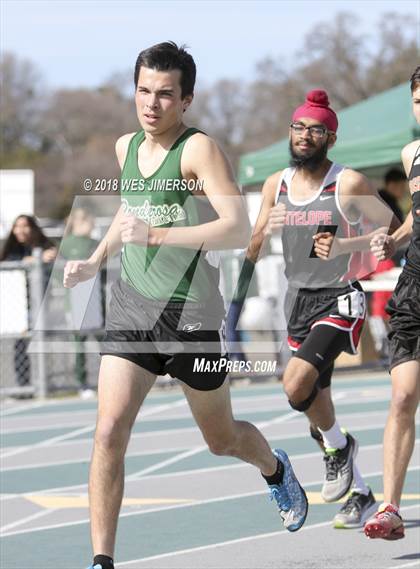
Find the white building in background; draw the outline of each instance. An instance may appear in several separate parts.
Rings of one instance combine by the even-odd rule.
[[[34,215],[34,174],[33,170],[9,169],[11,170],[0,170],[0,239],[4,239],[7,235],[15,218],[21,214]]]

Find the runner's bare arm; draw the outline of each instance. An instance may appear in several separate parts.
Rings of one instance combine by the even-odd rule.
[[[397,249],[408,243],[411,237],[413,229],[413,216],[411,211],[410,211],[405,221],[392,235],[394,242],[394,244]],[[403,148],[401,155],[402,162],[407,176],[409,175],[415,155],[420,143],[420,141],[417,140],[410,143]],[[420,215],[420,210],[416,211],[417,215]]]
[[[362,174],[353,170],[347,169],[343,171],[340,186],[340,193],[339,198],[341,206],[346,214],[353,211],[364,216],[377,230],[380,227],[389,227],[390,232],[394,231],[401,225],[400,221],[396,218],[391,209],[381,198],[367,178]]]
[[[88,280],[94,276],[106,262],[106,260],[121,250],[122,244],[120,232],[120,225],[123,214],[122,206],[120,206],[106,234],[88,260],[75,260],[67,262],[65,266],[64,273],[63,283],[66,288],[71,288],[80,282]],[[123,136],[118,139],[116,145],[116,154],[121,170],[124,164],[129,142],[135,133],[131,133]]]
[[[118,210],[114,218],[108,231],[99,245],[91,257],[91,260],[97,263],[99,262],[101,267],[106,261],[106,259],[111,257],[120,251],[122,247],[120,232],[120,224],[124,214],[122,204]],[[124,135],[117,140],[115,147],[117,159],[122,171],[124,165],[128,149],[129,143],[135,133],[130,133],[125,135]]]
[[[411,237],[413,229],[413,213],[410,211],[405,221],[391,236],[385,235],[378,235],[373,238],[371,244],[371,250],[379,260],[387,259],[393,255],[396,250],[407,244]],[[409,175],[414,158],[419,145],[419,141],[413,141],[404,147],[401,153],[402,162],[407,176]],[[420,216],[420,209],[415,213]]]
[[[402,161],[407,177],[409,176],[416,152],[420,144],[420,140],[415,140],[408,144],[402,149],[401,156]]]
[[[314,235],[315,244],[314,246],[315,252],[319,258],[326,260],[342,254],[369,250],[372,241],[376,235],[389,233],[396,230],[401,224],[388,206],[381,198],[365,176],[353,170],[345,169],[340,180],[339,200],[340,206],[348,218],[355,221],[361,215],[376,228],[363,235],[349,238],[334,238],[331,234],[323,233]]]
[[[168,246],[179,246],[188,248],[209,250],[216,249],[242,248],[247,246],[250,236],[250,227],[245,202],[236,184],[231,167],[226,157],[213,140],[204,134],[197,133],[188,140],[185,146],[181,162],[182,173],[185,178],[193,178],[202,183],[204,192],[210,203],[218,216],[217,220],[195,226],[163,228],[155,227],[148,227],[147,244],[157,246],[163,243]],[[140,244],[143,239],[140,226],[143,222],[132,219],[132,224],[138,227],[138,239],[134,233],[132,241]],[[192,196],[187,199],[196,199]]]
[[[269,237],[268,228],[270,214],[274,208],[275,204],[275,197],[277,186],[282,172],[277,172],[268,178],[264,184],[262,190],[262,199],[261,208],[252,235],[247,252],[247,258],[256,263],[263,249],[265,241]]]
[[[413,229],[413,216],[411,210],[404,222],[392,235],[392,238],[394,242],[394,247],[397,249],[408,243],[411,237]],[[414,157],[420,143],[418,140],[410,143],[404,147],[401,153],[402,162],[407,176],[409,176]],[[420,211],[415,212],[420,216]]]

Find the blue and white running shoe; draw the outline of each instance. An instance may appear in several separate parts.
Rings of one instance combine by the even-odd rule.
[[[287,454],[282,449],[274,449],[273,453],[284,466],[283,484],[275,484],[269,485],[270,493],[270,499],[276,501],[280,515],[283,519],[284,525],[288,531],[294,532],[300,529],[303,525],[306,519],[308,510],[308,501],[305,492],[299,483],[295,475]]]
[[[94,564],[96,565],[91,565],[86,569],[102,569],[102,565],[100,564]]]

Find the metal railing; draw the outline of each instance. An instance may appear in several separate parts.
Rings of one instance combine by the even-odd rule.
[[[96,385],[99,362],[99,349],[86,351],[85,344],[88,339],[96,342],[103,332],[103,325],[87,330],[72,330],[68,316],[70,309],[69,292],[63,288],[61,274],[65,263],[57,261],[53,264],[45,264],[42,260],[42,251],[35,248],[32,261],[8,261],[0,263],[1,301],[1,318],[0,333],[1,353],[0,376],[0,396],[12,396],[23,398],[35,396],[42,398],[53,392],[82,390]]]

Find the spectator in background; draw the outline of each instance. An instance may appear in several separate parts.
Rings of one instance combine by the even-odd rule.
[[[60,248],[60,254],[65,260],[85,259],[89,258],[98,245],[97,241],[91,237],[95,221],[93,215],[86,209],[81,207],[74,209],[67,220],[66,229]],[[82,398],[87,399],[91,398],[96,394],[93,390],[89,388],[87,381],[86,360],[85,349],[84,345],[88,335],[75,332],[74,337],[76,345],[76,353],[75,370],[76,378],[81,387],[80,394]]]
[[[43,262],[48,263],[53,261],[57,255],[57,250],[53,243],[44,234],[42,230],[33,216],[25,215],[20,215],[15,219],[10,232],[5,242],[3,250],[0,256],[0,261],[18,261],[22,260],[30,262],[34,260],[33,251],[36,247],[43,249],[42,258]]]
[[[56,248],[53,243],[46,237],[36,221],[35,217],[28,215],[20,215],[15,219],[10,232],[5,242],[3,250],[0,256],[0,261],[24,261],[30,263],[34,261],[33,252],[35,248],[39,248],[43,249],[42,256],[43,263],[50,263],[55,259],[57,252]],[[14,362],[16,381],[19,386],[26,386],[30,384],[30,361],[27,354],[28,338],[21,338],[15,341],[14,350]]]
[[[400,204],[401,200],[408,194],[408,185],[406,176],[399,168],[392,168],[386,172],[384,179],[385,185],[383,189],[379,190],[379,194],[384,201],[388,204],[400,222],[403,222],[405,217],[401,209]]]
[[[65,259],[70,260],[83,258],[88,258],[95,249],[98,242],[90,236],[94,228],[94,216],[86,209],[81,207],[74,209],[68,218],[65,233],[60,248],[60,253]]]

